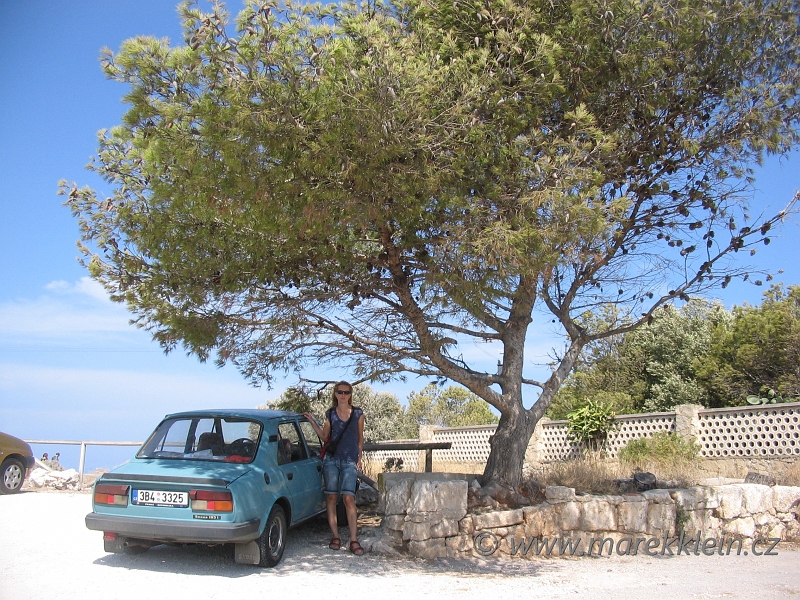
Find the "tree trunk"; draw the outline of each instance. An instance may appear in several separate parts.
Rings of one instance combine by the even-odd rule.
[[[484,485],[500,486],[514,491],[519,487],[522,477],[522,468],[527,447],[534,430],[537,420],[519,404],[515,404],[514,409],[502,413],[495,433],[490,440],[490,453],[484,472]]]

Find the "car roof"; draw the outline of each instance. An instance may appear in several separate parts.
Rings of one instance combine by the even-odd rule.
[[[281,418],[292,417],[298,417],[298,413],[287,411],[255,409],[203,409],[169,414],[164,417],[165,419],[187,417],[217,417],[240,418],[253,419],[263,421]]]

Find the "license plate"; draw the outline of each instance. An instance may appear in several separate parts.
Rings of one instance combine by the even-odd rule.
[[[132,504],[138,505],[172,507],[188,507],[188,492],[163,491],[155,490],[140,490],[134,489],[132,492]]]

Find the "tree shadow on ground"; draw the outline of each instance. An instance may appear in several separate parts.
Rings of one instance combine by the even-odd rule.
[[[237,578],[253,576],[279,577],[292,575],[300,571],[318,574],[340,574],[345,572],[364,577],[393,577],[436,574],[469,577],[501,576],[506,577],[531,576],[560,569],[559,560],[512,560],[489,557],[485,559],[440,559],[429,561],[404,555],[390,556],[368,552],[361,556],[355,556],[347,550],[347,528],[342,528],[342,550],[336,551],[328,549],[330,533],[325,518],[316,518],[289,530],[285,553],[281,562],[274,569],[234,563],[234,547],[230,544],[211,546],[189,544],[176,546],[159,545],[140,555],[107,554],[95,560],[93,564],[117,568],[157,572]],[[361,527],[361,535],[369,535],[368,527]]]

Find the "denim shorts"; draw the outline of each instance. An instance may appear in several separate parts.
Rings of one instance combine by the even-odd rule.
[[[355,495],[356,489],[357,476],[356,463],[351,461],[326,457],[323,462],[324,490],[326,494],[345,495]]]

